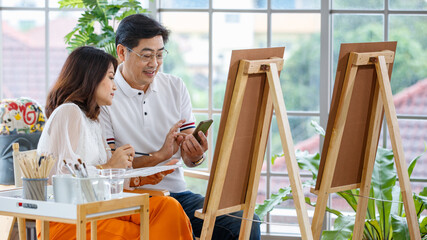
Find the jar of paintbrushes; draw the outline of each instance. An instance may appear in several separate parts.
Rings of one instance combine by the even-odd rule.
[[[17,160],[21,169],[23,177],[22,176],[23,186],[23,198],[32,200],[47,201],[47,183],[50,172],[52,168],[56,161],[52,155],[44,155],[40,156],[34,155],[36,156],[21,156],[17,158]]]
[[[64,166],[70,174],[55,175],[52,177],[54,198],[55,202],[78,204],[111,199],[110,189],[111,189],[109,180],[105,177],[101,177],[97,172],[91,174],[86,167],[85,163],[78,159],[78,163],[72,164],[63,159]]]

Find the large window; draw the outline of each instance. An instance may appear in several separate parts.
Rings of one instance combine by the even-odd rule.
[[[281,81],[293,137],[296,148],[314,153],[319,152],[323,138],[318,136],[310,125],[313,120],[326,126],[340,43],[388,41],[398,41],[398,46],[392,80],[393,92],[403,139],[405,155],[408,162],[424,151],[426,138],[421,130],[427,123],[425,92],[423,83],[427,77],[426,68],[427,33],[426,24],[426,3],[422,1],[404,2],[376,0],[372,1],[335,1],[327,2],[302,0],[288,1],[262,1],[242,0],[238,1],[208,0],[200,1],[160,1],[157,15],[164,24],[171,29],[175,38],[185,36],[188,41],[170,42],[182,58],[193,57],[186,61],[184,80],[193,90],[201,82],[209,84],[208,93],[201,89],[191,94],[198,113],[204,113],[219,123],[231,49],[238,49],[285,46],[285,62],[281,77]],[[261,202],[282,187],[289,185],[286,167],[283,159],[277,159],[273,165],[269,160],[272,155],[282,153],[280,138],[275,117],[273,119],[269,143],[259,188],[257,203]],[[264,235],[290,235],[299,233],[295,212],[292,201],[275,208],[266,218],[272,225],[263,225]],[[412,174],[414,191],[419,192],[426,183],[421,171],[427,167],[426,156],[419,160],[417,171]],[[351,210],[337,197],[332,197],[331,207],[344,211]],[[382,134],[382,146],[391,148],[386,127]],[[185,79],[196,71],[201,72],[207,70],[207,79],[201,79],[196,76]],[[164,70],[179,74],[183,69],[170,67]],[[201,189],[204,194],[204,185],[197,181],[194,185],[195,189]],[[218,126],[211,136],[211,142],[215,143]],[[308,173],[302,172],[303,181],[312,178]],[[207,99],[204,103],[197,102],[203,94]],[[204,49],[208,52],[201,60],[200,56]],[[312,197],[308,189],[304,189],[307,196]],[[172,20],[171,15],[183,16]],[[309,208],[309,215],[313,215],[313,209]],[[189,62],[196,62],[191,68]],[[176,46],[183,43],[181,47]]]
[[[172,32],[167,48],[170,54],[164,64],[163,71],[177,75],[183,78],[190,92],[197,121],[209,118],[215,119],[210,136],[209,160],[212,160],[221,113],[231,51],[235,49],[241,49],[285,46],[284,68],[280,77],[294,142],[296,148],[314,153],[320,151],[323,139],[317,135],[310,122],[315,121],[326,126],[340,44],[354,42],[398,41],[395,63],[391,83],[401,131],[402,141],[407,162],[424,151],[427,138],[427,52],[427,0],[382,0],[356,1],[334,0],[325,1],[315,0],[165,0],[146,1],[142,4]],[[74,26],[81,12],[77,9],[59,9],[56,0],[0,0],[0,16],[2,23],[0,30],[0,80],[1,98],[30,97],[44,105],[47,92],[57,76],[68,53],[63,38]],[[259,188],[257,203],[261,202],[279,189],[289,184],[286,166],[283,159],[278,158],[273,165],[269,160],[273,155],[282,153],[280,138],[274,117]],[[276,235],[286,238],[300,234],[292,201],[275,208],[264,220],[273,224],[261,224],[265,240]],[[426,185],[427,179],[423,172],[427,167],[427,154],[421,157],[411,179],[413,190],[418,193]],[[207,181],[188,178],[190,189],[205,195]],[[332,197],[331,207],[344,211],[349,209],[338,197]],[[387,129],[383,128],[380,145],[391,148]],[[207,162],[196,169],[208,170],[211,165]],[[312,178],[309,173],[301,172],[303,181]],[[307,196],[313,198],[308,189],[304,189]],[[313,215],[313,208],[309,208],[309,216]]]

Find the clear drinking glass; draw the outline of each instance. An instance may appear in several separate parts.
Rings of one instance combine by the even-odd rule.
[[[101,172],[101,176],[107,177],[110,181],[111,189],[111,194],[114,196],[120,196],[123,191],[124,179],[124,175],[126,171],[126,169],[122,168],[114,168],[110,169],[102,169]]]

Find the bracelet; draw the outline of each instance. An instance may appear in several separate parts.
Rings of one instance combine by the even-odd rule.
[[[197,166],[201,165],[205,159],[205,155],[203,154],[201,158],[195,162],[192,162],[192,163],[194,167]]]
[[[96,165],[96,168],[103,170],[103,169],[102,165]]]

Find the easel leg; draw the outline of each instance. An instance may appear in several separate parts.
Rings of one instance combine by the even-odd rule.
[[[276,117],[281,138],[282,147],[285,155],[285,159],[293,194],[294,201],[302,238],[303,240],[312,239],[314,238],[310,230],[310,224],[305,203],[305,199],[302,187],[302,185],[299,173],[299,168],[296,159],[290,127],[286,112],[286,109],[281,90],[277,67],[275,63],[271,63],[270,66],[271,70],[267,72],[267,76],[273,101],[274,108],[276,113]]]
[[[215,222],[215,216],[212,216],[212,213],[210,214],[209,215],[207,211],[205,217],[203,220],[203,225],[200,237],[200,240],[208,240],[212,238],[213,231]]]
[[[381,126],[381,118],[383,107],[382,109],[383,104],[381,98],[377,95],[379,95],[379,85],[377,84],[375,89],[374,98],[378,100],[373,103],[371,114],[371,118],[369,124],[370,128],[367,137],[368,141],[366,145],[365,157],[364,169],[362,173],[359,196],[363,196],[358,199],[355,224],[353,231],[353,239],[356,240],[362,239],[364,231],[365,220],[366,216],[367,208],[369,199],[363,197],[368,197],[370,193],[370,189],[373,169],[374,167],[379,136],[373,133],[379,133]]]
[[[253,219],[256,202],[257,192],[265,153],[271,122],[273,109],[273,105],[270,94],[270,88],[267,80],[264,89],[262,103],[259,116],[257,121],[259,122],[257,129],[256,137],[255,142],[257,147],[253,155],[251,166],[250,178],[248,184],[248,191],[245,200],[245,206],[242,217],[243,219],[241,225],[239,237],[240,240],[247,239],[251,238],[250,237],[253,222],[245,219]]]
[[[408,223],[408,227],[411,239],[421,239],[419,227],[417,219],[417,215],[415,211],[415,207],[412,196],[412,192],[408,173],[402,146],[400,132],[397,120],[396,112],[394,104],[386,63],[384,56],[378,56],[375,64],[381,91],[381,93],[384,104],[385,113],[389,130],[390,138],[392,145],[396,167],[401,189],[402,197],[406,214],[406,218]]]
[[[328,189],[331,188],[339,151],[343,134],[350,103],[358,67],[352,64],[355,58],[355,53],[350,53],[345,76],[342,95],[337,110],[337,117],[333,129],[328,150],[328,155],[325,160],[325,171],[323,174],[319,189],[315,210],[312,223],[313,239],[320,239],[324,217],[326,209],[329,194]]]
[[[230,110],[233,114],[227,117],[224,134],[219,154],[219,159],[222,159],[217,166],[214,175],[216,180],[212,183],[211,192],[214,193],[221,193],[225,180],[233,145],[234,140],[236,133],[237,126],[243,101],[245,91],[248,80],[248,76],[245,72],[244,64],[241,63],[246,60],[241,60],[239,66],[230,106]],[[218,209],[221,198],[221,194],[207,196],[209,200],[207,205],[200,239],[211,239]]]
[[[323,223],[329,194],[325,194],[321,196],[319,191],[317,198],[315,210],[313,217],[312,222],[311,228],[313,236],[313,239],[320,239],[322,228]]]
[[[242,219],[240,231],[239,236],[239,240],[247,240],[250,238],[250,234],[252,227],[252,221],[246,220],[244,219],[251,219],[253,218],[254,210],[250,211],[245,209],[242,216],[243,219]]]

